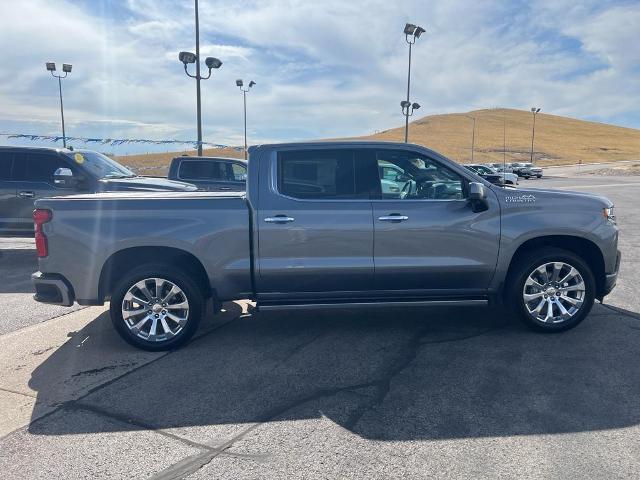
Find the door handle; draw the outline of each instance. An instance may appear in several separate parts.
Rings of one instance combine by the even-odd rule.
[[[220,187],[221,192],[222,191],[226,191],[231,190],[231,187]]]
[[[263,220],[267,223],[289,223],[294,221],[295,219],[292,217],[287,216],[283,215],[278,215],[274,217],[267,217]]]
[[[18,193],[18,196],[21,198],[33,198],[35,197],[35,193],[32,191],[22,191]]]
[[[381,216],[377,219],[380,221],[397,222],[408,220],[409,218],[408,216],[397,214],[393,214],[385,216]]]

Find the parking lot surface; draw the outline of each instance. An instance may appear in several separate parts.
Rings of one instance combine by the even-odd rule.
[[[548,178],[521,181],[521,187],[565,188],[607,195],[616,205],[623,257],[618,287],[579,327],[558,335],[544,335],[531,332],[496,309],[413,309],[374,311],[255,313],[246,302],[228,303],[223,313],[204,322],[196,339],[178,351],[163,353],[140,352],[121,341],[112,328],[104,306],[72,311],[39,305],[31,299],[27,276],[35,267],[35,253],[29,240],[4,239],[0,245],[4,281],[0,290],[0,472],[4,478],[250,478],[563,478],[637,478],[640,467],[640,301],[638,294],[640,245],[640,177],[597,177],[566,168],[548,170]]]

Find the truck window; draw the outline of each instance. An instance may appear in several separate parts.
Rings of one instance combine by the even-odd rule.
[[[52,154],[28,153],[14,153],[14,162],[12,174],[12,180],[18,181],[41,182],[53,184],[53,174],[59,168],[71,168],[70,165],[57,155]]]
[[[321,150],[280,152],[278,158],[278,188],[281,193],[294,198],[307,199],[368,199],[377,186],[373,181],[369,181],[367,171],[375,171],[375,168],[367,168],[368,160],[365,155],[358,155],[359,151],[354,149],[332,150]],[[373,162],[368,164],[373,167]]]
[[[464,179],[452,170],[429,158],[412,152],[391,150],[381,150],[376,153],[381,190],[383,199],[455,200],[464,198]],[[394,178],[390,178],[388,171],[392,166],[398,170]]]
[[[232,170],[233,180],[238,181],[246,181],[247,176],[247,172],[246,168],[242,165],[234,163],[232,163],[231,166]]]
[[[179,179],[184,180],[211,180],[224,181],[228,180],[226,168],[226,162],[189,160],[187,161],[181,161],[178,174]]]
[[[0,155],[0,180],[10,180],[11,166],[11,154],[2,152]]]

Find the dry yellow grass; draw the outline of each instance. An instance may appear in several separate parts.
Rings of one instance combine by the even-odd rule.
[[[486,109],[463,113],[436,115],[421,118],[411,123],[409,141],[426,146],[462,163],[471,162],[472,117],[476,119],[474,162],[503,162],[503,125],[506,125],[506,162],[530,161],[532,114],[527,111],[508,109]],[[536,117],[534,160],[538,165],[551,165],[602,162],[621,160],[640,160],[640,130],[540,113]],[[148,175],[166,175],[168,166],[172,158],[183,153],[194,155],[194,150],[188,151],[126,156],[116,158],[120,162]],[[400,141],[404,140],[404,126],[357,139],[370,140]],[[242,158],[244,152],[232,149],[210,149],[204,151],[204,155]]]
[[[503,162],[503,125],[506,126],[506,162],[529,161],[531,148],[532,112],[510,109],[486,109],[460,114],[450,114],[427,116],[409,124],[409,141],[426,146],[462,163],[470,163],[473,121],[470,117],[476,118],[474,161],[480,163]],[[640,160],[640,130],[540,113],[536,117],[534,161],[541,165],[575,164],[580,162],[587,163],[622,160]],[[404,127],[388,130],[365,138],[380,140],[402,141],[404,137]]]

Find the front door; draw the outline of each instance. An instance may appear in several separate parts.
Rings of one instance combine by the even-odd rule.
[[[326,298],[338,296],[350,296],[355,292],[367,292],[373,288],[373,227],[370,189],[375,188],[377,179],[373,177],[367,179],[362,175],[365,159],[359,158],[357,150],[320,148],[316,150],[281,152],[271,158],[261,171],[261,178],[273,180],[261,182],[257,222],[259,250],[258,261],[257,289],[263,299],[290,296],[282,292],[292,292],[295,298]]]
[[[54,152],[45,153],[15,152],[13,156],[12,182],[16,188],[15,215],[20,230],[33,231],[33,220],[32,215],[35,200],[40,198],[73,194],[74,189],[56,187],[53,180],[54,172],[59,168],[69,168],[77,174],[71,161],[67,161]]]
[[[487,288],[495,270],[499,246],[500,216],[497,200],[491,191],[486,189],[490,205],[487,211],[474,214],[465,198],[467,180],[435,159],[402,150],[380,149],[376,153],[382,187],[381,200],[373,202],[374,240],[375,288],[391,296],[402,290],[401,295],[425,296],[482,294]],[[396,175],[394,169],[400,170]]]

